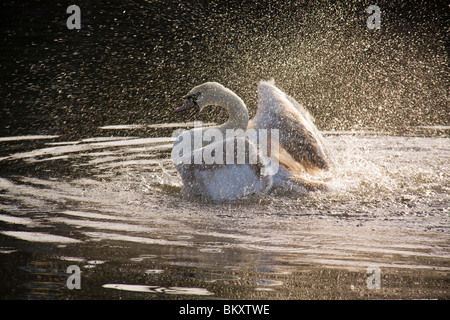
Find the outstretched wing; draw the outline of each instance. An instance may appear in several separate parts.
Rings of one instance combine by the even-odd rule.
[[[258,110],[252,122],[253,129],[279,129],[279,153],[278,151],[279,162],[291,171],[295,173],[301,173],[302,169],[310,173],[329,169],[329,161],[322,137],[320,133],[313,122],[313,118],[306,109],[291,97],[287,95],[275,86],[273,81],[261,81],[258,87]]]

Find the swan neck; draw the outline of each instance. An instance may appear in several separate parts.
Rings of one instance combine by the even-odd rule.
[[[232,129],[234,130],[241,129],[245,131],[247,127],[249,119],[249,114],[244,102],[238,96],[233,93],[233,95],[228,96],[227,99],[222,99],[225,101],[221,101],[220,106],[221,106],[227,109],[229,116],[228,121],[218,127],[224,134],[227,129]]]

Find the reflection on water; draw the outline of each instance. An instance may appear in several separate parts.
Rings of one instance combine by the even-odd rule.
[[[232,203],[212,203],[197,199],[184,199],[180,192],[180,180],[170,159],[170,137],[141,138],[113,136],[88,138],[77,141],[62,141],[56,137],[30,137],[10,138],[1,138],[0,143],[12,152],[1,159],[2,173],[0,180],[0,227],[2,276],[2,296],[6,298],[92,298],[167,299],[180,295],[186,298],[200,297],[249,299],[354,298],[448,298],[449,247],[448,243],[450,191],[448,162],[450,155],[448,138],[389,136],[362,132],[324,133],[336,164],[330,177],[326,177],[331,192],[302,194],[274,190],[267,196],[253,197]],[[371,290],[366,287],[366,268],[371,265],[379,266],[382,274],[381,290]],[[65,285],[69,264],[81,267],[81,290],[69,290]],[[125,125],[121,130],[135,130]]]
[[[70,243],[79,242],[79,240],[74,239],[66,237],[49,234],[38,232],[34,232],[12,231],[3,231],[2,234],[8,236],[16,238],[22,240],[34,242],[57,243]]]
[[[211,295],[214,294],[205,289],[201,288],[174,287],[167,288],[163,287],[156,286],[138,285],[116,284],[105,284],[102,288],[107,288],[119,290],[131,291],[135,292],[154,293],[160,293],[178,295],[197,295],[204,296]]]

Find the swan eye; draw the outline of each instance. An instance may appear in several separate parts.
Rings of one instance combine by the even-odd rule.
[[[191,109],[191,108],[195,108],[197,112],[201,109],[199,105],[197,104],[197,100],[201,93],[199,92],[197,93],[188,95],[184,97],[185,101],[183,105],[174,110],[175,113],[180,112]]]
[[[193,94],[188,96],[188,97],[186,98],[191,99],[195,102],[196,102],[198,98],[201,94],[201,92],[200,92]]]
[[[200,92],[186,96],[186,100],[191,101],[192,101],[192,102],[196,107],[200,107],[197,104],[197,100],[198,98],[201,94],[201,92]]]

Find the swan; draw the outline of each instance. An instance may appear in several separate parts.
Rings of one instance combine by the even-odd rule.
[[[228,120],[222,125],[205,128],[199,127],[183,132],[176,137],[171,154],[174,164],[182,179],[184,193],[188,195],[201,196],[214,200],[236,200],[251,194],[265,194],[273,187],[298,188],[306,190],[323,190],[327,188],[324,184],[308,180],[303,177],[303,173],[315,174],[330,169],[330,161],[321,135],[314,124],[312,116],[302,105],[276,87],[273,80],[266,81],[262,80],[258,86],[258,107],[255,117],[250,120],[248,110],[242,99],[231,90],[216,82],[207,82],[193,88],[185,98],[184,104],[173,111],[178,113],[191,109],[199,111],[208,106],[215,105],[225,108],[228,113]],[[262,148],[260,142],[266,142]]]

